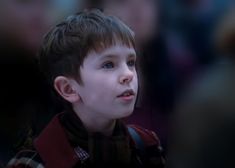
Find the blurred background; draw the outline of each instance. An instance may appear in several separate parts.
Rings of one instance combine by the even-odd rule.
[[[33,139],[44,127],[54,114],[60,112],[61,108],[37,67],[37,51],[45,34],[53,26],[71,14],[84,10],[98,8],[108,15],[113,15],[121,19],[134,31],[136,40],[136,48],[138,55],[138,68],[140,89],[134,113],[124,121],[131,124],[138,124],[156,132],[162,143],[167,161],[168,167],[190,168],[195,167],[234,167],[235,117],[235,14],[235,0],[0,0],[0,70],[1,78],[0,87],[1,91],[0,130],[0,167],[5,165],[16,152],[30,145]]]

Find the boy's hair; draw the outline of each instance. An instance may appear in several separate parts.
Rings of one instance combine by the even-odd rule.
[[[80,74],[80,66],[82,66],[84,59],[90,51],[94,51],[99,52],[106,48],[119,42],[130,47],[135,47],[134,42],[134,35],[132,31],[123,23],[119,19],[110,16],[106,16],[98,10],[92,10],[88,11],[84,11],[68,17],[67,19],[54,27],[49,32],[45,37],[43,43],[39,52],[39,61],[40,67],[42,71],[46,76],[52,86],[55,78],[60,75],[74,78],[82,85],[82,80]]]

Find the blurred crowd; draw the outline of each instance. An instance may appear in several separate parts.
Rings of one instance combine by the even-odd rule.
[[[61,111],[60,101],[55,98],[53,91],[45,81],[37,66],[37,51],[46,32],[54,25],[69,15],[82,10],[88,10],[92,8],[98,8],[106,14],[115,16],[121,19],[134,31],[138,56],[138,70],[140,87],[135,110],[131,117],[123,120],[128,123],[141,125],[157,133],[165,150],[168,167],[175,168],[234,167],[235,151],[235,31],[235,2],[230,0],[99,0],[0,0],[0,75],[1,79],[0,86],[1,92],[0,109],[0,168],[4,166],[18,151],[32,143],[32,139],[41,131],[53,115]]]

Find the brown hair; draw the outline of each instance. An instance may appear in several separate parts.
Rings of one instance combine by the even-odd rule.
[[[66,20],[52,28],[49,32],[45,37],[43,43],[39,52],[39,61],[41,69],[44,73],[51,84],[53,84],[55,78],[60,75],[71,77],[73,77],[82,85],[82,80],[80,74],[80,66],[82,66],[84,59],[90,51],[94,51],[98,52],[110,46],[115,44],[117,41],[129,47],[135,47],[134,42],[134,36],[132,31],[122,22],[118,19],[110,16],[106,16],[98,10],[92,10],[88,11],[84,11],[68,17]]]

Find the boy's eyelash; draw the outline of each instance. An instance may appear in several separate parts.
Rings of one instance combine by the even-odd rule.
[[[135,66],[136,62],[136,60],[130,60],[127,62],[128,66]]]
[[[115,63],[112,61],[108,61],[104,62],[101,66],[101,68],[106,69],[113,69],[115,67]],[[136,61],[134,58],[133,60],[129,60],[127,61],[127,65],[130,67],[135,67],[136,63]]]
[[[109,69],[114,68],[114,63],[111,61],[106,61],[108,62],[104,62],[101,67],[105,69]]]

